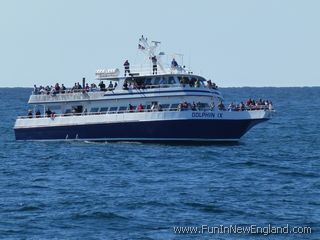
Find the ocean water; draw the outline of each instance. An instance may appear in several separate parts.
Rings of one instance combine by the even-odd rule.
[[[13,127],[16,116],[26,113],[30,89],[2,89],[0,91],[1,106],[0,148],[0,239],[7,239],[320,239],[320,88],[227,88],[222,90],[227,102],[244,100],[249,97],[271,99],[277,111],[273,119],[252,129],[236,144],[185,145],[124,143],[54,142],[16,142],[14,138]],[[267,236],[260,234],[214,234],[206,232],[191,234],[176,234],[173,228],[181,226],[202,227],[229,226],[230,224],[241,226],[255,225],[260,226],[306,226],[312,229],[312,234],[271,234]]]

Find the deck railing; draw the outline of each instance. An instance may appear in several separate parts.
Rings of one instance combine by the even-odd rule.
[[[216,110],[221,111],[240,111],[238,112],[245,111],[255,111],[259,110],[270,111],[274,111],[269,106],[261,105],[261,106],[254,108],[246,107],[243,109],[238,109],[240,108],[234,109],[222,109],[209,107],[181,108],[180,107],[176,108],[172,108],[168,107],[169,108],[145,109],[138,109],[136,108],[131,110],[129,109],[112,111],[96,112],[92,112],[72,113],[58,114],[54,113],[54,112],[48,115],[42,115],[44,114],[39,115],[19,116],[18,115],[18,119],[22,119],[43,118],[51,118],[53,119],[57,117],[83,116],[92,115],[99,115],[114,114],[133,113],[154,112],[162,112],[183,111],[212,111]]]
[[[157,64],[157,67],[154,69],[152,64],[148,65],[130,65],[129,70],[129,74],[127,71],[123,70],[124,71],[120,74],[124,74],[121,76],[128,76],[132,75],[139,76],[153,76],[159,74],[193,74],[189,70],[180,66],[176,67],[163,66],[161,64]],[[112,73],[109,77],[105,72],[109,71],[106,69],[101,69],[100,71],[96,72],[96,79],[101,80],[106,80],[114,78],[114,76]]]
[[[68,101],[72,100],[75,101],[93,99],[97,99],[102,97],[106,94],[111,95],[114,93],[115,88],[107,88],[103,91],[97,88],[92,89],[87,90],[83,89],[69,89],[52,93],[42,93],[34,94],[34,93],[30,96],[29,103],[45,102],[54,101]],[[166,88],[177,88],[182,87],[180,88],[199,89],[210,89],[213,93],[219,94],[216,88],[211,88],[205,85],[194,86],[190,86],[190,84],[184,84],[178,83],[176,84],[167,84],[145,85],[136,85],[132,84],[132,85],[125,88],[122,86],[118,86],[117,89],[129,92],[135,90],[141,91],[153,89],[158,90]]]

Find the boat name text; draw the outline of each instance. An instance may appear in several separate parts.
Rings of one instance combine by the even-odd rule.
[[[207,112],[193,112],[192,115],[193,118],[223,118],[223,113],[219,113],[215,114],[217,113]]]

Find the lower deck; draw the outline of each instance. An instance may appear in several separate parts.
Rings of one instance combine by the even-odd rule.
[[[269,119],[269,111],[260,110],[258,111],[232,112],[212,111],[203,112],[197,111],[165,112],[149,112],[118,114],[91,115],[73,116],[60,116],[53,118],[46,118],[18,119],[15,126],[15,134],[17,140],[66,140],[70,139],[100,141],[102,140],[107,141],[237,141],[252,127],[258,123]]]

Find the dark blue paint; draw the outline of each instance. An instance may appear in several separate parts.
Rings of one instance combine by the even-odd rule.
[[[263,120],[207,120],[197,119],[195,120],[176,120],[136,122],[115,123],[84,125],[53,127],[27,128],[15,129],[16,139],[19,140],[28,140],[65,139],[67,135],[69,139],[100,139],[132,139],[153,139],[162,138],[171,139],[175,138],[182,139],[205,139],[209,140],[216,139],[238,139],[244,135],[250,128]]]
[[[103,96],[115,96],[138,95],[154,94],[171,93],[180,93],[184,92],[195,93],[207,93],[212,95],[212,93],[220,94],[218,93],[220,92],[214,91],[213,92],[206,90],[200,90],[196,88],[193,90],[186,89],[182,90],[177,90],[157,91],[143,91],[143,89],[139,92],[128,91],[127,93],[113,93],[113,92],[109,94],[107,93]]]

